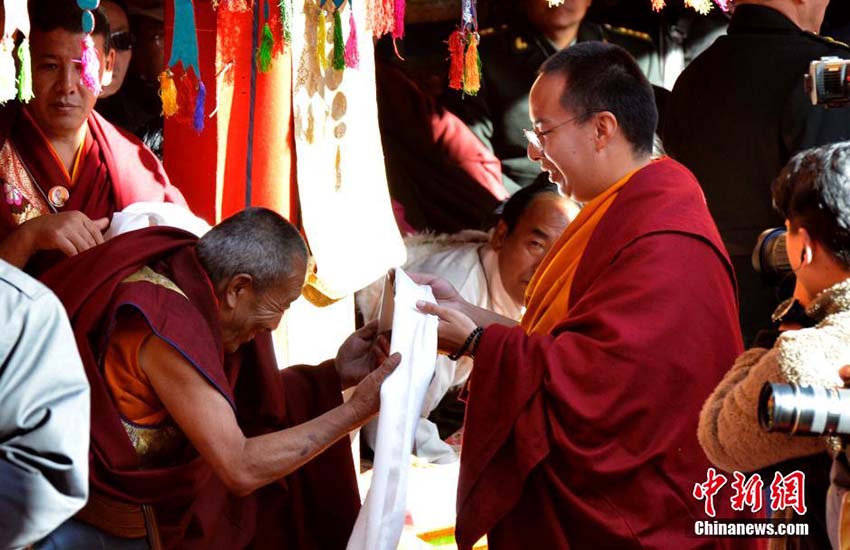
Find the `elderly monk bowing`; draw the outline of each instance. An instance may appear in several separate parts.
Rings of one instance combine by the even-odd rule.
[[[0,205],[0,258],[31,273],[38,273],[65,255],[73,255],[103,242],[103,234],[113,213],[134,202],[147,201],[164,201],[186,204],[179,191],[171,185],[159,161],[138,139],[117,129],[93,110],[98,94],[84,85],[81,76],[83,40],[82,13],[73,0],[30,0],[28,6],[31,22],[32,81],[34,97],[27,105],[14,101],[0,108],[0,174],[4,198]],[[115,53],[109,46],[109,24],[99,8],[94,10],[95,22],[93,40],[98,62],[100,83],[108,84]]]
[[[420,303],[421,310],[439,315],[441,348],[475,357],[470,379],[459,481],[457,535],[460,548],[468,549],[485,533],[493,550],[521,548],[598,548],[635,549],[752,548],[755,543],[739,539],[695,538],[694,521],[706,518],[703,503],[691,496],[695,484],[704,482],[710,464],[697,443],[696,430],[700,406],[741,349],[733,272],[696,180],[685,168],[670,159],[650,160],[657,115],[651,87],[628,52],[611,44],[588,42],[565,49],[547,60],[531,90],[528,155],[584,207],[540,264],[526,292],[527,309],[520,326],[464,302],[445,282],[421,275],[417,281],[431,284],[440,305]],[[727,493],[713,499],[718,518],[747,517],[745,512],[732,512]]]
[[[386,341],[375,342],[376,322],[363,328],[344,342],[336,358],[316,367],[291,367],[279,372],[269,337],[285,310],[300,295],[308,261],[306,245],[293,226],[272,211],[253,207],[226,220],[199,239],[175,228],[155,227],[129,232],[54,266],[42,277],[67,307],[92,391],[90,499],[85,508],[39,547],[46,548],[315,549],[344,548],[360,505],[347,433],[361,426],[378,411],[380,383],[399,362],[398,354],[385,358]],[[341,390],[359,383],[351,399],[342,404]]]

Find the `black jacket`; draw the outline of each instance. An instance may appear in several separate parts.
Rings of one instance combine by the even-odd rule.
[[[749,341],[757,329],[767,326],[775,298],[773,289],[762,283],[750,265],[749,256],[761,230],[784,223],[772,208],[770,187],[773,180],[794,153],[814,146],[850,138],[850,108],[828,110],[812,105],[805,90],[803,77],[812,61],[824,56],[850,57],[848,46],[802,30],[778,11],[758,5],[741,5],[735,10],[726,35],[719,38],[687,67],[676,82],[666,115],[662,136],[667,153],[694,171],[705,192],[708,204],[735,265],[739,283],[745,341]]]

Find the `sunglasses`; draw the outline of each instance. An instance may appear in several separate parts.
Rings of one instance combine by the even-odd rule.
[[[132,49],[136,41],[136,36],[129,31],[122,31],[110,35],[110,41],[113,48],[117,50],[124,51]]]

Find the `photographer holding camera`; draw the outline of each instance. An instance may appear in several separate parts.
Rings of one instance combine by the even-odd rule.
[[[766,382],[822,386],[842,385],[837,368],[850,363],[850,142],[841,142],[803,151],[790,160],[771,187],[775,209],[785,218],[788,259],[796,278],[794,297],[810,319],[783,332],[771,349],[753,348],[742,354],[706,402],[700,416],[698,438],[709,459],[720,468],[730,471],[754,471],[794,458],[818,454],[833,449],[834,440],[823,437],[807,438],[763,431],[759,426],[758,405],[761,390]],[[817,486],[810,491],[807,483],[807,495],[821,500],[812,504],[812,508],[823,510],[823,493],[817,497]],[[822,520],[815,511],[805,518],[808,522]]]

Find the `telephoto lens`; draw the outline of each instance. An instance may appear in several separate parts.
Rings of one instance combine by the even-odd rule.
[[[771,228],[762,232],[758,238],[751,257],[753,268],[767,280],[777,281],[786,274],[791,272],[791,267],[787,254],[785,234],[786,230],[782,228]]]
[[[760,394],[758,414],[760,423],[763,429],[769,432],[787,433],[794,435],[850,435],[850,389],[834,387],[810,386],[802,386],[795,384],[765,383]]]

